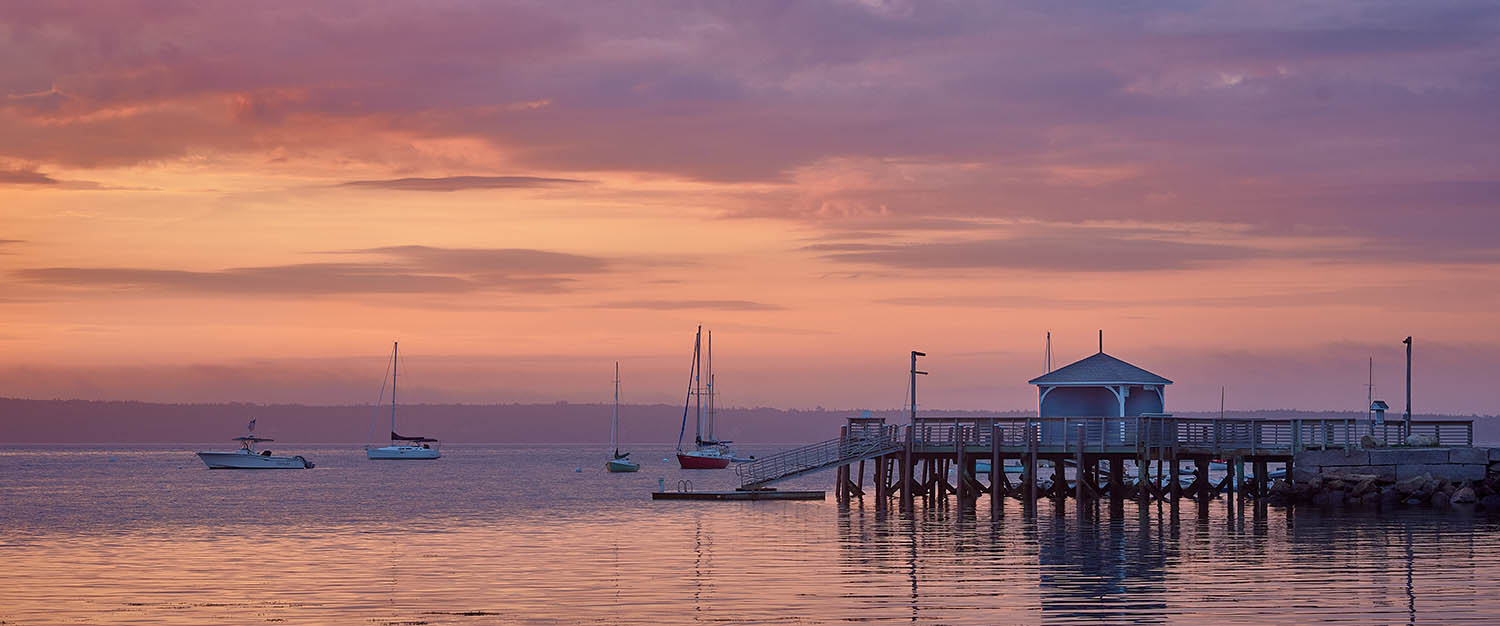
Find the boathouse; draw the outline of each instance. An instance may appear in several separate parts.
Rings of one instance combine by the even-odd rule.
[[[1039,395],[1039,417],[1121,417],[1165,414],[1165,386],[1172,381],[1100,351],[1096,354],[1030,380],[1029,383],[1037,386]]]

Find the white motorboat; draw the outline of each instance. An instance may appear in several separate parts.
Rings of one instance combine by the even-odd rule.
[[[241,448],[236,451],[225,452],[219,451],[201,451],[196,453],[209,469],[309,469],[316,466],[301,456],[274,456],[270,450],[255,451],[257,443],[274,441],[272,439],[253,436],[253,431],[256,419],[249,422],[250,434],[232,439],[241,443]]]
[[[392,389],[390,445],[379,447],[366,447],[368,460],[423,460],[438,459],[441,455],[437,439],[420,436],[401,436],[396,431],[396,385],[398,369],[398,343],[394,342],[391,365],[391,381]]]

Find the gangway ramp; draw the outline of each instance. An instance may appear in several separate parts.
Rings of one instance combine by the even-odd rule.
[[[778,453],[749,462],[736,465],[735,469],[741,483],[740,490],[760,489],[775,483],[851,463],[882,456],[903,450],[905,446],[895,436],[897,429],[893,426],[888,426],[800,447]]]

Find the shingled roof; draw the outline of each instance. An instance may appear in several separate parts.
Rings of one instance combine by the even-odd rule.
[[[1028,384],[1041,385],[1094,384],[1152,384],[1163,385],[1172,384],[1172,381],[1102,352],[1091,356],[1030,380]]]

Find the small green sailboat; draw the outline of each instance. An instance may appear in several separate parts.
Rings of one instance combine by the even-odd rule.
[[[618,447],[617,440],[618,406],[619,402],[619,369],[618,361],[615,365],[614,394],[614,403],[611,416],[611,447],[613,451],[613,458],[607,462],[607,470],[612,473],[638,472],[641,466],[628,458],[629,452],[621,453]]]

